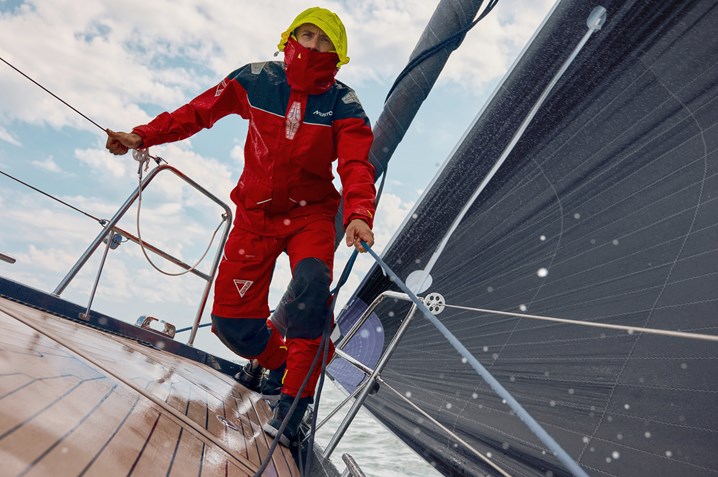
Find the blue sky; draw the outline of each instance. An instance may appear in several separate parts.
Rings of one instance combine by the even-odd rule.
[[[273,59],[279,35],[298,12],[317,2],[276,0],[247,2],[97,0],[88,3],[65,0],[0,1],[0,55],[104,127],[123,131],[149,120],[161,111],[174,109],[222,79],[226,74],[245,63]],[[382,250],[555,2],[551,0],[502,0],[490,15],[468,34],[460,50],[454,53],[390,163],[390,171],[375,226],[377,252]],[[137,185],[136,164],[129,155],[115,158],[104,150],[105,136],[100,130],[4,64],[0,62],[0,169],[99,218],[110,218]],[[0,175],[0,251],[18,259],[13,265],[0,262],[1,275],[51,292],[101,228],[94,221]],[[358,2],[329,0],[321,5],[338,13],[348,27],[350,62],[337,77],[355,89],[373,123],[378,118],[386,95],[396,75],[401,71],[438,2],[419,0],[369,0]],[[166,277],[149,267],[137,246],[129,243],[110,253],[93,307],[131,323],[140,315],[149,314],[175,323],[178,328],[191,324],[204,283],[194,276]],[[192,264],[201,256],[219,219],[219,209],[169,175],[159,177],[145,195],[140,220],[143,238]],[[226,118],[209,131],[204,131],[187,141],[153,148],[152,153],[160,156],[227,202],[229,193],[241,173],[246,125],[240,118]],[[86,304],[98,264],[98,252],[62,296]],[[337,304],[342,307],[373,262],[368,255],[362,255]],[[277,266],[270,299],[273,307],[289,281],[288,263],[283,258]],[[197,346],[229,359],[233,357],[206,329],[199,335]],[[136,233],[136,208],[119,225]],[[342,248],[337,254],[337,277],[350,252]],[[159,267],[176,272],[172,266],[156,258]],[[199,268],[206,270],[211,260],[206,259]]]

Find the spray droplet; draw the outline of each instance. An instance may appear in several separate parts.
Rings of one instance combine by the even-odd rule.
[[[519,307],[520,311],[525,312],[527,311],[527,306],[524,304],[523,304],[519,305]]]
[[[539,270],[538,268],[537,275],[540,277],[546,277],[548,274],[548,270],[545,268],[540,268]]]

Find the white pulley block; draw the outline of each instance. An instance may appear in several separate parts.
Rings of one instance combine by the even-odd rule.
[[[445,308],[446,303],[444,298],[441,294],[437,293],[430,293],[422,300],[431,313],[435,315],[440,314]]]

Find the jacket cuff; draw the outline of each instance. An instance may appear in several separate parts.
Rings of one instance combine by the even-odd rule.
[[[373,230],[373,212],[366,210],[366,214],[356,213],[352,213],[349,217],[345,219],[344,224],[344,230],[353,219],[359,219],[363,221]]]

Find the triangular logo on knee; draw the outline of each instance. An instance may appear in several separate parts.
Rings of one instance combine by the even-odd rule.
[[[246,293],[253,283],[253,281],[247,280],[233,279],[234,283],[240,296],[240,297],[244,297]]]

